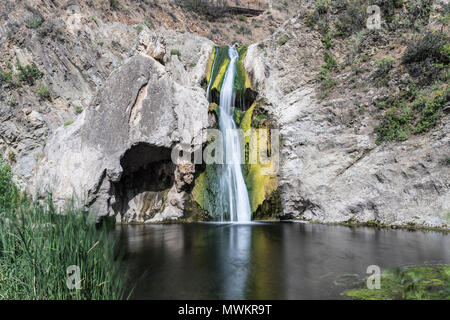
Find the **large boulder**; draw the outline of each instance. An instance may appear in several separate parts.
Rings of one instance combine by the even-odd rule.
[[[197,146],[203,143],[202,131],[208,124],[208,103],[201,88],[197,87],[186,87],[174,81],[162,64],[151,57],[144,54],[137,53],[116,70],[105,82],[93,102],[74,123],[59,128],[47,142],[43,158],[36,169],[32,187],[41,192],[51,191],[56,202],[61,203],[75,195],[92,208],[100,216],[109,216],[118,214],[118,220],[129,222],[143,222],[157,215],[156,220],[177,218],[182,215],[184,192],[175,178],[175,172],[183,174],[183,184],[192,182],[189,176],[194,168],[187,170],[183,164],[178,169],[176,163],[172,163],[171,150],[180,143]]]
[[[263,102],[280,131],[282,141],[279,177],[279,182],[282,192],[284,217],[324,222],[340,222],[349,221],[362,222],[375,221],[380,224],[395,225],[415,225],[433,227],[448,227],[450,223],[450,171],[446,160],[450,152],[450,127],[447,113],[442,121],[432,132],[425,135],[409,137],[408,141],[377,145],[373,129],[378,122],[373,114],[377,111],[376,102],[383,89],[367,82],[369,90],[341,89],[343,93],[334,98],[320,99],[320,85],[316,79],[321,66],[325,49],[321,41],[323,36],[316,30],[312,30],[305,25],[305,15],[297,15],[289,21],[270,38],[260,43],[249,46],[244,65],[252,80],[252,85],[259,93],[258,100]],[[361,106],[372,110],[360,115],[358,111]],[[336,56],[346,48],[336,44]],[[279,43],[280,38],[288,39],[284,45]]]

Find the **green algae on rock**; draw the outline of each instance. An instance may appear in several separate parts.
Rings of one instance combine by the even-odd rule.
[[[380,289],[368,289],[364,281],[363,287],[346,291],[343,294],[349,298],[363,300],[390,300],[394,299],[413,300],[450,300],[450,265],[436,265],[434,266],[419,266],[400,268],[395,268],[387,270],[381,277],[381,284]]]

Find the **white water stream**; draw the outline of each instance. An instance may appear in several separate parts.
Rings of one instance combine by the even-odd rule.
[[[226,71],[220,92],[219,115],[219,128],[222,134],[224,163],[220,175],[220,182],[223,189],[223,194],[226,198],[230,221],[239,222],[247,222],[251,221],[251,212],[247,188],[244,179],[241,166],[241,142],[233,116],[232,105],[233,107],[235,99],[234,86],[234,82],[236,70],[236,62],[239,57],[238,50],[234,47],[229,47],[228,50],[230,61]],[[222,222],[224,217],[222,212]]]

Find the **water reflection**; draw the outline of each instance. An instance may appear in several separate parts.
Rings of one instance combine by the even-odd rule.
[[[143,299],[316,299],[339,298],[342,290],[334,281],[342,275],[355,274],[364,277],[367,266],[375,264],[382,268],[425,263],[450,263],[450,236],[440,233],[424,231],[411,232],[400,230],[357,228],[288,223],[220,224],[195,223],[190,224],[121,226],[117,230],[131,278],[130,286],[136,285],[132,298]]]

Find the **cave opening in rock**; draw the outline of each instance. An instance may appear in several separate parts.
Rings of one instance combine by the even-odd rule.
[[[123,172],[120,181],[114,183],[114,189],[115,203],[113,207],[115,213],[119,215],[122,222],[143,222],[150,219],[164,208],[164,204],[169,190],[174,182],[174,172],[175,166],[172,162],[170,157],[171,151],[169,148],[155,146],[145,143],[138,143],[125,152],[120,161]]]

